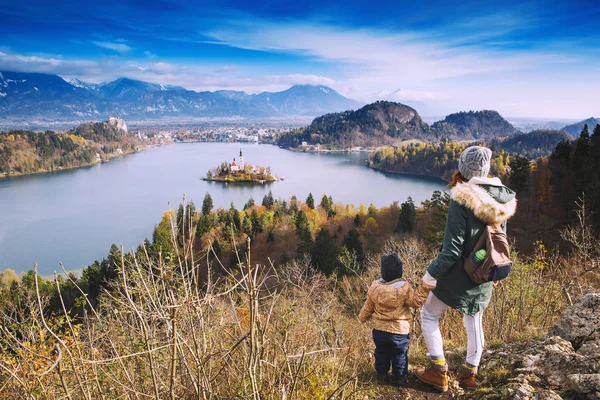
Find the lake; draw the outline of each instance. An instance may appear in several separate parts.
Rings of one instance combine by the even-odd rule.
[[[296,153],[270,145],[227,143],[185,143],[156,148],[88,168],[0,180],[0,271],[10,267],[18,272],[30,270],[37,261],[40,274],[50,277],[54,270],[60,271],[59,261],[69,270],[76,270],[106,256],[112,243],[121,244],[127,249],[134,248],[147,237],[151,238],[153,229],[170,203],[172,208],[177,208],[185,193],[187,200],[193,200],[199,210],[205,195],[209,191],[216,207],[228,207],[232,201],[240,210],[251,196],[258,204],[270,189],[276,198],[288,199],[293,195],[303,202],[311,191],[318,205],[323,194],[331,195],[334,201],[346,204],[385,206],[395,201],[403,202],[410,196],[418,203],[430,197],[433,191],[443,189],[445,184],[437,179],[387,174],[364,167],[367,153],[337,154]],[[273,174],[283,177],[283,181],[266,184],[227,184],[201,181],[207,171],[239,155],[240,147],[247,163],[271,167]]]

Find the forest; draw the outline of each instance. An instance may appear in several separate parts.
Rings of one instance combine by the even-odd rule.
[[[443,140],[439,143],[415,143],[397,147],[382,147],[371,155],[369,165],[373,168],[389,172],[412,174],[429,176],[449,181],[458,167],[458,157],[470,144]],[[495,176],[504,177],[508,172],[507,168],[511,161],[511,155],[503,150],[496,148],[491,163],[491,173]]]
[[[40,132],[21,130],[15,130],[7,132],[0,132],[0,178],[5,177],[74,168],[90,165],[107,160],[117,155],[125,154],[135,151],[143,142],[134,135],[128,134],[105,122],[84,124],[66,133],[57,133],[52,131]]]

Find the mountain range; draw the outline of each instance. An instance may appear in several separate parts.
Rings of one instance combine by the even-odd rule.
[[[124,78],[102,84],[90,84],[74,78],[63,78],[57,75],[34,73],[0,71],[0,118],[24,119],[31,118],[54,121],[61,120],[70,120],[74,121],[106,119],[107,115],[115,115],[130,120],[159,119],[163,117],[256,117],[313,116],[331,112],[356,108],[360,106],[358,102],[345,97],[327,86],[297,85],[280,92],[265,92],[258,94],[248,94],[244,92],[226,90],[197,92],[178,86],[162,85]]]

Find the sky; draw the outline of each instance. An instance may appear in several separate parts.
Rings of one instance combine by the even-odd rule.
[[[241,90],[251,93],[283,90],[295,84],[318,84],[332,87],[345,96],[367,103],[379,99],[398,101],[415,107],[421,115],[440,116],[463,110],[493,109],[508,117],[568,118],[577,119],[600,115],[600,1],[527,0],[395,1],[312,0],[298,1],[279,0],[247,1],[227,0],[211,1],[84,1],[62,0],[57,2],[0,0],[0,70],[52,73],[95,83],[125,77],[163,84],[179,85],[197,91],[226,89]]]

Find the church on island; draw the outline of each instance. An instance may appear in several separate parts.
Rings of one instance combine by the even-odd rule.
[[[245,163],[242,150],[240,149],[239,157],[236,161],[235,157],[231,163],[225,162],[215,169],[208,171],[204,180],[211,181],[236,182],[261,182],[259,183],[278,181],[280,177],[274,177],[271,173],[270,167],[256,166]]]
[[[240,148],[239,160],[236,164],[236,159],[234,158],[232,163],[231,163],[229,167],[231,171],[244,171],[245,165],[244,167],[244,162],[242,150]]]

